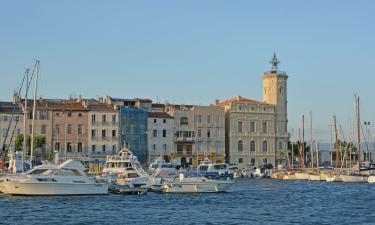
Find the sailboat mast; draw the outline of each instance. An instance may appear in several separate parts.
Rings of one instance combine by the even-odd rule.
[[[305,132],[305,124],[304,124],[305,122],[304,115],[302,115],[302,164],[304,169],[305,167],[305,151],[304,153],[305,147],[305,140],[304,142],[305,138],[304,140]]]
[[[24,114],[23,129],[24,131],[23,138],[24,136],[23,141],[22,160],[22,173],[24,173],[24,166],[26,150],[27,146],[26,141],[27,136],[26,133],[26,129],[27,111],[27,104],[29,80],[29,69],[26,69],[25,73],[26,79],[25,97],[24,110]]]
[[[292,141],[291,142],[291,146],[292,144],[291,149],[292,150],[291,157],[291,161],[292,169],[294,169],[294,145]],[[291,137],[293,138],[294,129],[292,127],[292,132]]]
[[[356,108],[357,130],[357,134],[358,152],[358,171],[360,174],[361,170],[361,147],[360,130],[360,97],[358,96],[356,96]]]
[[[312,111],[310,111],[310,147],[311,163],[311,168],[313,171],[314,167],[314,160],[313,145],[313,122]]]
[[[32,116],[32,126],[31,139],[31,143],[30,160],[30,166],[32,167],[33,154],[34,146],[34,126],[35,122],[36,106],[37,90],[38,86],[39,72],[39,60],[37,60],[36,63],[35,67],[36,77],[34,89],[33,109]]]
[[[339,164],[339,163],[338,144],[339,146],[338,134],[337,127],[336,116],[335,114],[333,118],[334,120],[334,124],[335,140],[335,146],[336,158],[336,162],[335,163],[337,168]]]

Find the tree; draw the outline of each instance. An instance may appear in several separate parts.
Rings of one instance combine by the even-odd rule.
[[[46,142],[46,138],[43,136],[35,136],[34,139],[34,148],[43,148]],[[19,135],[16,137],[15,144],[15,150],[18,151],[23,151],[23,145],[24,137],[23,135]],[[30,154],[31,138],[28,134],[26,137],[26,151],[29,155]]]

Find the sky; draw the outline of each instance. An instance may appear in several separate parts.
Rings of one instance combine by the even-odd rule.
[[[308,126],[309,112],[313,113],[313,139],[330,140],[330,127],[334,113],[347,139],[353,126],[355,109],[354,94],[361,96],[361,115],[363,121],[372,121],[375,129],[375,107],[373,103],[375,79],[374,65],[375,15],[375,1],[323,0],[309,1],[289,0],[241,1],[201,0],[179,1],[172,0],[146,1],[96,1],[92,0],[32,1],[5,0],[0,2],[0,101],[11,101],[12,91],[19,87],[26,67],[32,68],[37,58],[41,61],[40,96],[47,98],[64,98],[81,95],[85,98],[104,96],[149,98],[157,102],[206,105],[213,103],[217,99],[224,100],[238,95],[262,101],[262,75],[272,67],[269,63],[275,51],[281,63],[279,69],[288,72],[288,107],[289,131],[294,130],[294,140],[304,113]]]

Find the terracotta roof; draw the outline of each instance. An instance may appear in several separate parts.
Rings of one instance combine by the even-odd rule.
[[[148,112],[148,117],[153,118],[171,118],[169,119],[175,118],[169,114],[165,112]]]
[[[216,105],[217,106],[224,106],[234,104],[248,104],[255,105],[264,104],[266,103],[250,99],[244,98],[240,96],[236,96],[236,97],[223,101]]]
[[[87,109],[91,111],[99,111],[112,112],[116,112],[113,105],[111,105],[104,103],[98,101],[94,99],[87,99],[82,101],[84,105],[87,104]]]
[[[37,110],[56,111],[61,111],[65,110],[74,111],[86,111],[89,109],[87,109],[83,106],[81,102],[77,102],[77,100],[70,100],[52,99],[38,99],[37,102],[36,106]],[[30,111],[33,105],[33,100],[29,100],[28,103],[28,107]]]
[[[138,102],[136,101],[145,102],[152,102],[152,100],[150,99],[145,99],[135,98],[131,99],[117,98],[111,97],[109,98],[113,101],[117,101],[130,102]]]

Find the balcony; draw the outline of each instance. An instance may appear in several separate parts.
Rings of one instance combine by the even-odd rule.
[[[189,142],[195,142],[195,138],[193,137],[175,137],[174,141],[177,142],[186,142],[184,143]]]

